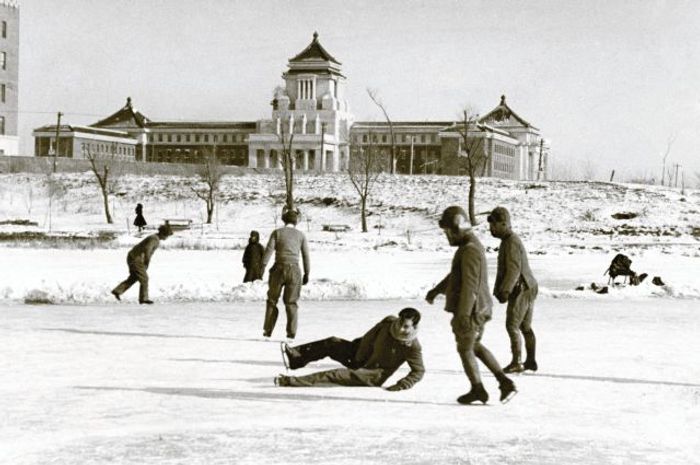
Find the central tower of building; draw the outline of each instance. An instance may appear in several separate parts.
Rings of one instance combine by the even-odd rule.
[[[283,143],[288,145],[291,136],[291,149],[294,154],[296,169],[333,172],[345,169],[348,162],[348,141],[353,118],[349,111],[345,94],[346,79],[341,72],[341,63],[323,48],[318,39],[318,34],[314,33],[312,42],[301,52],[288,61],[288,70],[282,75],[286,85],[275,88],[272,103],[272,119],[258,121],[257,133],[249,135],[249,166],[261,168],[281,168]]]

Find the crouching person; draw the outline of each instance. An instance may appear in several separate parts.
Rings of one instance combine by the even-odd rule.
[[[409,365],[410,371],[406,376],[387,388],[388,391],[398,391],[411,388],[422,379],[425,371],[422,356],[422,349],[417,337],[418,324],[422,315],[415,308],[403,308],[397,317],[392,315],[385,318],[368,331],[363,337],[349,341],[334,337],[294,347],[282,344],[283,357],[286,365],[293,370],[306,366],[310,362],[329,357],[347,367],[314,373],[304,376],[290,376],[280,375],[274,379],[277,386],[303,387],[329,385],[380,387],[405,362]]]

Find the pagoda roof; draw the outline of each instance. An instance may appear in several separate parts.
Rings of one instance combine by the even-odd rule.
[[[116,126],[123,126],[128,125],[143,128],[147,126],[150,122],[148,118],[138,111],[133,108],[131,98],[127,97],[126,105],[113,114],[91,125],[95,127]]]
[[[290,63],[312,60],[317,61],[317,60],[328,61],[341,65],[342,64],[329,53],[325,49],[318,40],[318,33],[314,31],[312,42],[301,52],[289,60]]]
[[[511,117],[523,126],[527,128],[538,129],[525,120],[513,111],[506,103],[506,96],[502,94],[500,104],[486,115],[480,118],[478,122],[491,122],[495,123],[504,122],[510,119]]]

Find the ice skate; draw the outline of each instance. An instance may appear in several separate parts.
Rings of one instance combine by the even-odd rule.
[[[511,362],[510,364],[506,366],[503,370],[504,373],[509,374],[516,373],[520,373],[524,371],[525,369],[523,365],[523,364],[516,362]]]
[[[536,361],[534,360],[526,360],[523,366],[524,370],[532,371],[535,372],[538,370],[538,366]]]
[[[481,383],[480,383],[473,386],[469,392],[457,398],[457,402],[464,405],[469,405],[476,401],[480,401],[484,404],[486,404],[489,397],[487,392]]]
[[[500,402],[504,404],[509,402],[517,393],[516,387],[513,381],[506,377],[499,385],[499,389],[501,392],[500,398]]]
[[[117,301],[121,301],[120,295],[115,291],[113,291],[115,290],[111,291],[111,294],[115,297]]]

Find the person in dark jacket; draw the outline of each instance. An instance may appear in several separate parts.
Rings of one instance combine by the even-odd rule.
[[[362,337],[349,341],[334,337],[294,347],[282,344],[283,355],[286,359],[285,364],[293,370],[306,366],[310,362],[329,357],[347,367],[319,372],[304,376],[292,376],[280,375],[275,378],[275,384],[280,386],[301,387],[325,385],[359,386],[380,387],[405,361],[410,368],[410,373],[385,390],[398,391],[411,388],[422,379],[425,371],[422,356],[422,349],[417,337],[418,324],[422,315],[415,308],[404,308],[399,312],[399,316],[387,316],[372,328]]]
[[[139,300],[139,304],[153,304],[153,301],[149,299],[148,290],[148,277],[147,270],[149,266],[152,255],[158,247],[161,240],[165,240],[172,235],[172,231],[169,225],[161,225],[158,229],[158,233],[150,235],[140,242],[130,250],[127,256],[127,263],[129,271],[129,275],[127,279],[114,288],[111,292],[117,300],[121,300],[120,296],[134,284],[138,281],[140,283]]]
[[[258,231],[251,231],[248,243],[245,249],[242,261],[243,265],[246,270],[243,282],[250,282],[262,279],[263,272],[262,261],[264,252],[264,248],[259,242],[259,235]]]
[[[301,290],[301,286],[308,283],[310,268],[309,252],[307,240],[304,234],[295,227],[298,221],[298,211],[285,209],[281,215],[285,226],[274,230],[270,236],[263,258],[262,265],[263,271],[274,252],[276,260],[270,270],[263,336],[270,337],[276,324],[278,313],[277,303],[284,287],[283,299],[287,318],[286,333],[288,339],[294,340],[297,330],[297,303]],[[304,271],[303,278],[299,265],[299,257],[300,253],[303,261]]]
[[[147,223],[143,215],[143,205],[140,203],[138,203],[135,209],[135,212],[136,216],[133,224],[137,227],[140,233],[143,229],[147,224]]]
[[[488,394],[482,383],[476,359],[480,359],[495,376],[499,383],[501,402],[507,402],[516,392],[515,384],[505,374],[494,356],[481,342],[485,324],[492,318],[492,303],[488,286],[487,264],[483,246],[473,233],[467,215],[460,206],[450,206],[443,213],[438,225],[443,229],[450,245],[457,247],[452,263],[450,273],[436,286],[427,293],[426,299],[431,305],[438,294],[445,294],[446,298],[445,311],[453,314],[451,325],[463,367],[471,385],[470,391],[456,399],[460,404],[470,404],[478,400],[485,404],[488,400]]]
[[[538,285],[530,268],[526,251],[519,237],[511,229],[510,213],[503,207],[496,207],[488,217],[491,235],[501,240],[498,255],[496,279],[493,294],[501,304],[507,302],[506,319],[506,329],[510,339],[512,358],[511,363],[504,368],[504,373],[517,373],[527,370],[537,371],[538,367],[535,357],[536,338],[531,326],[534,308],[534,304],[538,291]],[[526,354],[525,364],[521,360],[521,331],[525,340]]]

